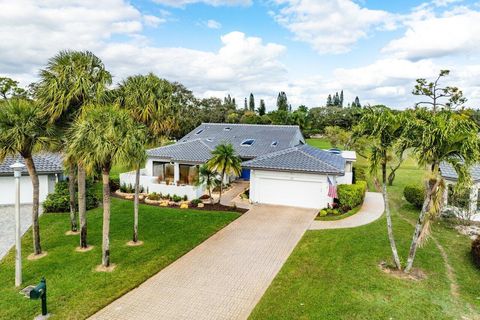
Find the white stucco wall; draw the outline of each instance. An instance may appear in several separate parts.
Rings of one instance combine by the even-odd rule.
[[[14,179],[12,174],[12,176],[0,176],[0,205],[10,205],[15,203],[15,183]],[[21,204],[32,204],[32,199],[33,189],[31,180],[29,176],[22,176],[20,180],[21,189],[20,190],[20,198]],[[50,180],[48,175],[39,175],[39,186],[40,184],[39,196],[40,202],[43,202],[46,198],[49,192],[49,190],[52,191],[55,184],[55,175],[51,175]]]
[[[310,208],[325,208],[328,204],[333,202],[333,199],[327,196],[328,192],[328,185],[327,176],[316,174],[271,171],[261,170],[252,170],[250,184],[250,201],[254,203],[259,203],[283,205]]]
[[[144,192],[152,193],[153,192],[160,193],[164,195],[168,194],[173,195],[177,195],[182,197],[186,195],[189,200],[196,199],[202,196],[205,192],[205,188],[202,186],[196,186],[184,185],[180,186],[163,184],[159,184],[156,177],[145,175],[148,173],[148,169],[142,169],[142,174],[140,177],[140,185],[144,187]],[[128,184],[135,185],[135,172],[129,172],[120,174],[120,184]]]

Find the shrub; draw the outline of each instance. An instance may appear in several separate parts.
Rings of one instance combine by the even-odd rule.
[[[43,203],[43,208],[44,212],[70,212],[69,194],[68,181],[61,181],[56,184],[54,192],[48,195],[46,199]],[[93,189],[93,183],[87,180],[86,185],[86,209],[89,210],[97,207],[99,202],[97,198]],[[78,198],[76,193],[75,200],[76,210],[78,210]]]
[[[365,194],[367,187],[367,183],[364,181],[358,181],[354,184],[349,184],[351,185],[345,184],[339,185],[337,189],[339,203],[342,208],[343,206],[353,208],[359,205],[363,202]]]
[[[124,193],[135,193],[135,186],[131,184],[126,184],[124,183],[120,185],[120,191]],[[143,186],[140,185],[139,192],[142,193],[144,192],[144,190]]]
[[[475,264],[480,268],[480,236],[476,236],[478,237],[472,242],[471,251],[472,257]]]
[[[171,200],[175,202],[179,202],[182,201],[183,198],[181,196],[173,195],[171,198]]]
[[[158,193],[154,192],[150,194],[148,194],[148,199],[151,200],[156,201],[161,199],[161,194],[156,194]]]
[[[198,206],[199,203],[202,203],[202,200],[198,199],[194,199],[190,201],[190,204],[193,206]]]
[[[118,191],[116,190],[120,189],[120,179],[118,178],[110,178],[109,184],[110,186],[110,191],[113,192]]]
[[[183,197],[183,201],[188,201],[188,199],[187,195],[184,195]]]
[[[319,216],[322,217],[323,217],[327,215],[328,213],[326,209],[322,209],[321,211],[320,209]]]
[[[407,201],[414,206],[419,209],[422,208],[423,203],[424,201],[425,191],[424,187],[417,185],[407,185],[404,189],[403,193],[406,200]]]

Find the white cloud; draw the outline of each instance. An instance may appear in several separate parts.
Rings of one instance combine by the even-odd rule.
[[[282,45],[270,43],[263,43],[262,39],[254,37],[248,37],[240,32],[231,32],[221,37],[222,47],[216,52],[211,52],[181,48],[161,48],[149,46],[139,46],[126,43],[108,44],[99,54],[106,64],[114,73],[117,80],[133,73],[144,73],[152,71],[163,77],[173,81],[180,81],[196,93],[203,96],[211,92],[231,93],[241,96],[253,89],[262,94],[277,92],[278,83],[286,82],[287,76],[287,69],[278,61],[285,49]]]
[[[151,27],[157,27],[161,24],[166,22],[167,20],[164,18],[160,18],[156,16],[152,15],[144,15],[143,18],[145,24]]]
[[[404,35],[397,39],[390,41],[382,51],[384,53],[392,54],[397,57],[415,60],[461,54],[478,53],[480,49],[480,12],[461,7],[453,9],[445,12],[440,16],[429,14],[416,15],[416,13],[405,22],[407,29]]]
[[[281,8],[278,12],[273,14],[277,22],[292,32],[297,40],[309,43],[318,53],[344,53],[350,51],[353,45],[363,38],[368,37],[369,31],[374,28],[387,29],[391,29],[395,28],[395,16],[385,11],[365,8],[350,0],[274,0]]]
[[[222,26],[223,25],[219,22],[215,20],[214,20],[211,19],[206,22],[206,26],[211,29],[220,29]]]
[[[213,6],[248,6],[252,4],[252,0],[153,0],[155,3],[173,7],[185,7],[186,5],[198,3],[202,3]]]

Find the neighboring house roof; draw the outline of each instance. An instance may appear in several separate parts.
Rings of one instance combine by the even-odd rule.
[[[36,170],[39,175],[44,174],[63,173],[63,161],[62,156],[58,153],[51,153],[44,152],[33,155],[33,159],[36,169]],[[13,175],[13,170],[9,167],[17,161],[25,165],[24,159],[19,155],[14,157],[12,156],[6,157],[2,163],[0,163],[0,176]],[[22,174],[28,174],[27,169],[23,167]]]
[[[305,143],[305,140],[298,126],[282,125],[263,125],[241,124],[215,123],[203,123],[178,141],[181,143],[200,140],[212,150],[218,145],[224,143],[231,143],[240,157],[246,159],[254,158],[265,154],[292,147]],[[248,139],[251,143],[250,145]]]
[[[329,174],[336,175],[344,175],[346,160],[340,155],[335,154],[306,145],[301,145],[303,146],[294,147],[265,155],[242,163],[243,167],[254,169],[259,169],[281,171],[286,171]]]
[[[181,142],[174,144],[166,146],[148,150],[147,155],[151,157],[155,157],[169,160],[174,161],[184,161],[198,163],[203,163],[212,157],[211,153],[213,149],[211,148],[200,139],[196,139],[189,141],[185,142]]]
[[[448,163],[443,161],[440,165],[441,176],[448,180],[458,180],[458,175],[454,168]],[[475,164],[470,167],[470,175],[473,182],[477,182],[480,181],[480,164]]]

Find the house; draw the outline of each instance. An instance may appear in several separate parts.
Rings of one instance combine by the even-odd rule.
[[[218,144],[231,143],[242,161],[242,171],[239,177],[226,177],[226,183],[239,178],[250,181],[250,200],[254,203],[260,203],[319,208],[325,207],[334,200],[328,197],[329,180],[334,183],[352,183],[352,165],[356,158],[355,152],[344,152],[334,149],[328,151],[316,149],[305,144],[305,140],[298,126],[203,123],[174,144],[149,150],[145,169],[141,170],[140,183],[146,192],[154,192],[173,195],[186,196],[190,199],[198,198],[205,194],[205,187],[196,185],[199,166],[211,159],[211,153]],[[134,172],[120,174],[120,183],[134,185],[135,177]]]
[[[475,164],[470,167],[469,171],[472,184],[470,187],[467,197],[469,199],[463,199],[466,203],[466,207],[462,213],[463,218],[467,218],[473,221],[480,221],[480,214],[478,210],[479,195],[480,181],[480,164]],[[442,162],[440,165],[440,170],[441,174],[445,181],[447,187],[445,188],[443,198],[444,202],[444,206],[448,207],[452,205],[454,201],[449,196],[454,186],[458,180],[458,175],[455,169],[450,164],[446,162]]]
[[[40,202],[44,201],[49,193],[53,192],[55,186],[58,181],[63,179],[63,165],[61,155],[54,153],[38,153],[33,156],[33,160],[39,177],[39,198]],[[17,161],[25,165],[23,158],[20,156],[15,157],[6,157],[2,163],[0,163],[0,205],[11,205],[15,203],[15,199],[13,171],[14,170],[9,167]],[[21,189],[20,190],[20,200],[21,204],[31,204],[33,189],[31,180],[26,168],[23,168],[22,175],[20,182]]]

